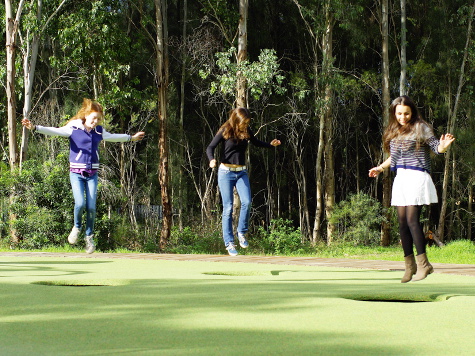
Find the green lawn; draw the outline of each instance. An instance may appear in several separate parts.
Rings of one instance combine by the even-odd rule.
[[[468,355],[475,349],[475,341],[470,335],[475,326],[475,277],[433,274],[422,282],[403,284],[399,283],[402,271],[373,271],[352,269],[217,262],[185,262],[131,259],[109,259],[108,258],[1,257],[0,265],[0,355],[382,355]],[[360,301],[356,299],[369,299],[382,301]]]
[[[292,256],[305,256],[325,258],[340,258],[357,259],[376,260],[403,261],[403,255],[402,248],[398,246],[380,247],[382,246],[357,246],[350,244],[335,244],[331,246],[322,245],[316,246],[313,253],[300,253],[292,254]],[[442,248],[435,246],[428,247],[428,254],[430,262],[439,263],[466,264],[475,264],[475,245],[472,241],[466,240],[457,240],[449,243]],[[63,253],[78,252],[83,253],[84,249],[80,247],[76,247],[66,244],[62,246],[54,246],[43,248],[39,250],[27,250],[17,249],[13,251],[22,252],[39,251],[46,252],[58,252]],[[240,249],[239,254],[256,255],[260,255],[260,253],[252,250],[252,245],[249,250],[244,250]],[[125,253],[139,253],[136,251],[132,251],[124,249],[104,252]],[[0,245],[0,252],[12,251],[4,242],[4,246]],[[228,254],[223,245],[221,254]]]

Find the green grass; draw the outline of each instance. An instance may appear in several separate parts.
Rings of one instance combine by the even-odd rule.
[[[307,251],[291,254],[289,256],[315,257],[326,258],[342,258],[355,259],[376,260],[403,261],[402,247],[398,246],[380,247],[382,246],[355,246],[351,244],[336,244],[333,246],[328,246],[321,244],[315,247],[315,252],[311,253]],[[465,264],[475,264],[475,245],[472,241],[466,240],[460,240],[451,242],[441,248],[436,246],[428,247],[427,252],[431,262],[438,263]],[[33,251],[64,253],[83,253],[85,249],[66,245],[60,246],[51,246],[38,250]],[[121,248],[102,252],[117,253],[139,253],[139,251],[134,251]],[[257,253],[240,249],[240,253],[250,255],[260,255]],[[12,251],[9,247],[0,245],[0,251],[5,252]],[[19,249],[13,251],[22,252],[30,252],[33,250]],[[223,247],[222,254],[226,253]]]
[[[433,274],[423,281],[404,284],[400,283],[401,271],[380,271],[343,268],[221,262],[201,262],[102,258],[97,254],[94,258],[3,256],[0,261],[0,291],[2,298],[0,313],[0,355],[60,355],[71,356],[94,355],[207,355],[264,355],[391,355],[427,355],[438,356],[470,354],[475,348],[475,340],[466,334],[475,327],[475,298],[474,277],[442,274]]]
[[[349,245],[341,245],[319,249],[316,255],[319,257],[330,258],[342,258],[357,259],[378,260],[399,261],[403,261],[403,254],[401,246],[379,247],[353,246]],[[453,241],[447,244],[442,248],[434,245],[427,248],[427,253],[431,262],[440,263],[465,264],[475,264],[475,245],[472,241],[464,240]]]

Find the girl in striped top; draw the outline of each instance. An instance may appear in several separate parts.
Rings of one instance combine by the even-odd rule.
[[[435,187],[430,175],[430,150],[437,154],[445,153],[455,139],[453,135],[449,133],[443,135],[437,139],[428,123],[421,118],[414,102],[408,96],[400,96],[391,102],[389,124],[383,135],[383,148],[391,154],[381,165],[371,168],[369,172],[369,177],[376,177],[387,168],[397,172],[393,185],[391,202],[391,206],[396,206],[397,210],[401,240],[405,259],[405,274],[400,282],[405,283],[411,280],[416,281],[426,278],[428,274],[433,273],[433,268],[426,257],[426,242],[420,221],[420,215],[423,205],[429,205],[438,201]],[[415,245],[417,254],[414,258],[413,245]]]

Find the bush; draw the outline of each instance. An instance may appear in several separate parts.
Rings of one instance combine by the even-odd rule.
[[[257,234],[258,240],[254,239],[250,239],[250,245],[260,246],[265,253],[278,254],[290,254],[299,252],[306,247],[302,243],[302,235],[300,229],[293,227],[292,221],[280,218],[271,221],[270,226],[268,231],[261,227],[260,226]]]
[[[336,225],[337,229],[337,233],[332,240],[335,242],[350,242],[356,245],[362,244],[365,245],[375,245],[380,243],[380,226],[384,220],[382,213],[382,207],[379,202],[368,195],[363,193],[359,193],[350,196],[347,200],[342,201],[335,206],[330,222]]]
[[[62,244],[72,223],[71,213],[72,209],[69,182],[66,174],[67,170],[67,158],[60,154],[55,161],[47,161],[41,164],[34,160],[25,161],[21,172],[2,171],[0,182],[0,191],[2,202],[1,207],[2,225],[2,237],[10,237],[10,228],[14,229],[20,241],[17,247],[26,248],[40,248],[46,245],[55,244]],[[3,204],[7,201],[9,205]]]
[[[192,229],[191,227],[186,227],[180,231],[177,227],[173,227],[172,229],[169,243],[164,252],[173,253],[180,253],[187,254],[191,253],[218,254],[224,251],[224,244],[221,235],[221,230],[216,226],[209,226],[205,227],[201,225],[197,225],[196,229]]]

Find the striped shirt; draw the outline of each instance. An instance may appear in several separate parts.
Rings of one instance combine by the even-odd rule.
[[[423,171],[430,173],[431,171],[430,156],[430,149],[438,155],[439,140],[435,137],[431,128],[425,124],[418,124],[422,126],[417,127],[415,131],[420,131],[420,135],[417,136],[415,132],[397,137],[390,142],[391,170],[395,171],[399,168],[409,169]]]

